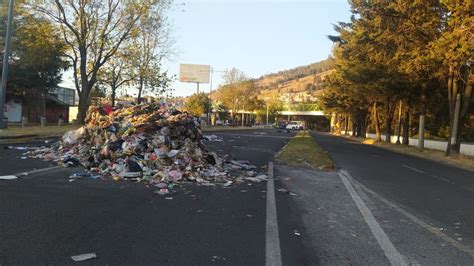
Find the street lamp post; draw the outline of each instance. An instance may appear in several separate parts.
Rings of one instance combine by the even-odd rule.
[[[211,114],[212,104],[211,97],[212,89],[213,73],[215,72],[219,72],[223,73],[226,71],[214,70],[211,66],[210,73],[210,85],[208,101],[208,115],[207,113],[208,119],[208,124],[210,127],[211,123]]]
[[[7,28],[5,44],[4,57],[3,62],[2,73],[2,77],[0,85],[0,129],[6,129],[8,121],[4,121],[5,113],[4,114],[5,103],[6,87],[8,71],[8,65],[9,53],[11,41],[12,24],[13,14],[14,0],[10,0],[9,4],[9,8]]]

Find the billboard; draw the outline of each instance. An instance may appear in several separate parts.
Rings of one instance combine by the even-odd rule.
[[[180,64],[180,74],[179,79],[181,82],[200,83],[209,83],[210,75],[210,65],[185,64]]]

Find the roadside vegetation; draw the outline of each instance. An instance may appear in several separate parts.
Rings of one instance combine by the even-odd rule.
[[[38,125],[39,126],[29,126],[25,127],[17,126],[9,126],[9,128],[4,130],[0,130],[0,140],[4,139],[5,140],[15,138],[38,138],[57,137],[63,135],[65,132],[76,129],[80,126],[76,125],[68,125],[60,126],[54,125],[42,127]]]
[[[318,145],[308,131],[299,131],[290,141],[280,152],[277,156],[277,159],[292,166],[305,167],[309,167],[314,169],[327,170],[334,169],[334,165],[333,162],[326,152]]]
[[[354,136],[364,137],[367,131],[375,133],[378,141],[386,140],[380,135],[385,134],[389,141],[392,134],[402,135],[406,146],[409,137],[417,134],[424,137],[441,138],[448,141],[446,155],[459,152],[461,142],[474,142],[474,122],[473,95],[474,74],[472,65],[473,51],[472,23],[474,6],[472,1],[350,1],[352,16],[350,22],[340,22],[334,26],[339,35],[328,37],[335,43],[333,51],[335,70],[325,81],[326,89],[320,103],[328,114],[333,114],[333,131],[352,131]],[[457,104],[459,115],[455,116]]]
[[[142,0],[125,1],[115,0],[106,1],[93,0],[84,2],[70,1],[20,1],[16,3],[13,20],[14,28],[12,39],[11,59],[6,99],[18,97],[27,99],[28,108],[37,109],[42,117],[45,113],[46,94],[61,83],[63,71],[71,70],[79,100],[77,122],[83,125],[88,108],[92,103],[92,99],[99,92],[109,95],[113,107],[117,94],[133,86],[138,92],[137,101],[140,102],[145,93],[152,93],[164,96],[168,94],[172,78],[162,66],[162,61],[173,53],[173,43],[170,24],[167,19],[167,13],[173,5],[170,1]],[[0,7],[0,47],[4,47],[8,6],[3,3]]]

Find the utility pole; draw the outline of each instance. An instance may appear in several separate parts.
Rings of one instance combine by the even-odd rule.
[[[209,89],[208,106],[208,111],[207,115],[208,119],[208,126],[211,126],[211,115],[212,103],[211,99],[212,87],[212,77],[213,69],[211,66],[210,71],[210,85]]]
[[[211,67],[210,70],[210,83],[209,96],[208,100],[209,100],[208,119],[208,125],[212,124],[211,123],[211,112],[212,104],[211,97],[213,81],[213,73],[215,72],[219,72],[223,73],[226,71],[216,70]]]
[[[7,127],[8,121],[4,121],[5,114],[4,112],[5,106],[6,86],[7,82],[8,70],[9,53],[11,41],[12,24],[14,4],[14,0],[10,0],[9,4],[9,8],[7,28],[4,53],[2,72],[2,77],[0,85],[0,129],[4,129]]]

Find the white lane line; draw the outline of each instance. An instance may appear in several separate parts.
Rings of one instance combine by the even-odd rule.
[[[466,190],[474,191],[474,188],[471,188],[463,186],[463,188],[468,189]]]
[[[401,166],[414,171],[417,172],[424,174],[437,179],[451,184],[455,184],[455,183],[451,181],[444,178],[438,177],[440,176],[433,175],[421,170],[402,164],[403,165]]]
[[[360,197],[348,179],[352,179],[347,171],[341,170],[338,174],[357,206],[369,227],[372,233],[378,242],[380,246],[384,252],[386,256],[392,265],[407,265],[404,259],[394,246],[384,231],[376,220],[371,212]]]
[[[284,136],[268,135],[260,135],[244,134],[232,134],[232,136],[252,137],[261,138],[273,138],[286,139],[290,139],[294,137],[290,136]],[[220,134],[223,135],[225,134]]]
[[[39,169],[30,171],[22,172],[13,175],[20,176],[28,176],[26,175],[32,174],[44,172],[56,170],[65,167],[59,166],[55,166],[51,167],[43,168]]]
[[[425,174],[427,174],[427,173],[421,170],[419,170],[415,168],[402,164],[402,166],[406,168],[414,171],[417,172]]]
[[[351,181],[359,188],[372,195],[379,200],[395,210],[399,212],[406,217],[416,224],[440,238],[451,244],[453,246],[469,254],[474,258],[474,249],[464,245],[460,242],[439,230],[439,229],[434,227],[423,221],[417,217],[401,208],[396,204],[384,198],[375,192],[369,189],[356,180],[352,179]]]
[[[266,216],[266,231],[265,254],[265,260],[266,266],[280,266],[282,265],[280,245],[278,224],[277,217],[274,182],[274,175],[273,162],[269,162],[268,166],[268,170],[267,193]]]

